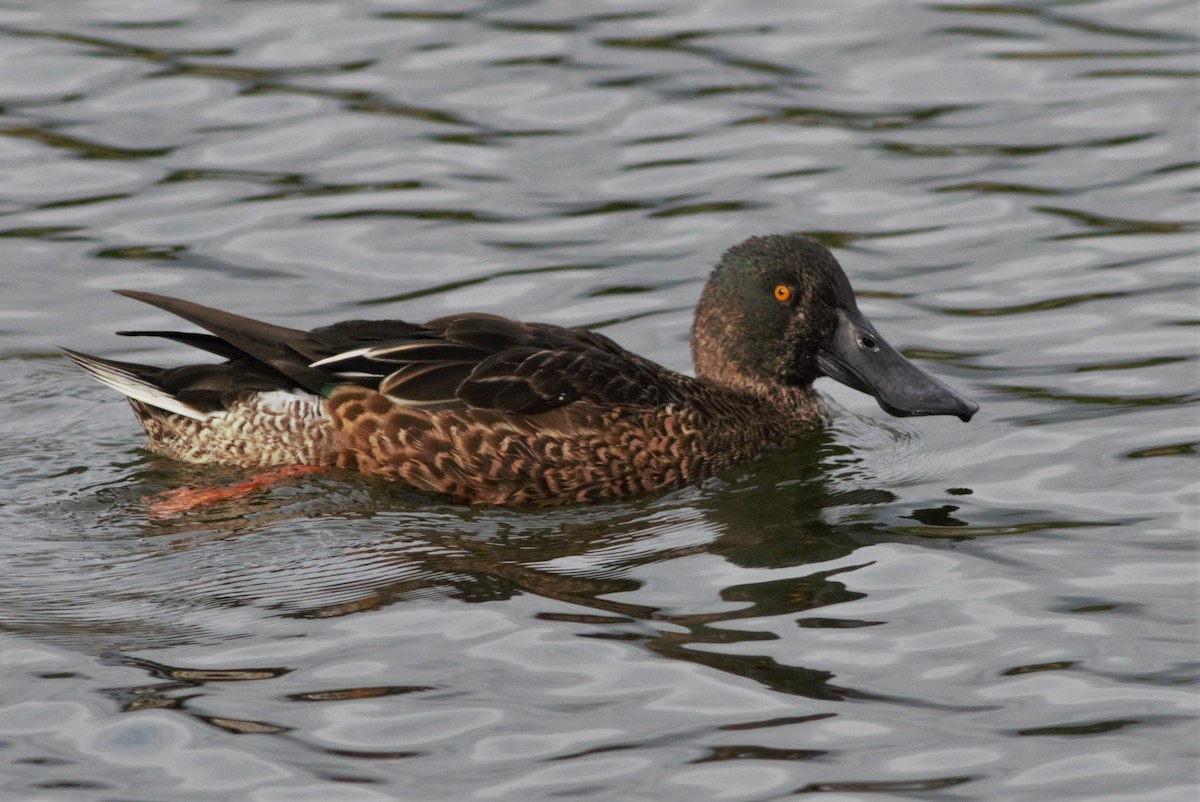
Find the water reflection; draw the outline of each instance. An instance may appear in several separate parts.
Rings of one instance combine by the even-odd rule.
[[[355,477],[302,480],[258,497],[229,501],[166,521],[145,518],[144,498],[159,486],[216,478],[226,472],[150,459],[135,485],[101,490],[101,496],[146,522],[126,539],[126,552],[105,571],[72,586],[76,615],[59,608],[57,626],[47,626],[44,598],[38,629],[71,640],[85,636],[92,648],[118,656],[136,650],[140,642],[194,644],[238,635],[222,623],[236,607],[271,611],[283,620],[335,619],[381,610],[399,602],[441,597],[482,605],[526,594],[553,603],[538,618],[567,625],[578,637],[638,644],[657,655],[749,679],[775,692],[822,700],[872,697],[838,683],[830,672],[757,653],[752,644],[779,636],[739,623],[790,618],[807,628],[857,628],[883,622],[810,615],[816,609],[864,598],[844,585],[843,576],[862,566],[842,560],[863,546],[895,538],[862,511],[896,500],[889,491],[835,488],[829,474],[830,458],[846,456],[826,433],[786,450],[750,471],[653,499],[585,508],[535,512],[436,506],[428,499]],[[716,558],[748,578],[714,587],[707,602],[695,599],[677,609],[646,602],[641,570],[657,563],[688,564],[689,558]],[[238,667],[191,669],[120,657],[166,683],[120,691],[125,707],[182,706],[191,691],[205,683],[268,679],[288,670]],[[860,521],[832,522],[833,507],[858,509]],[[962,522],[919,513],[927,526],[962,526]],[[371,689],[341,689],[352,696],[377,694]],[[178,610],[189,610],[186,626],[175,617]],[[207,566],[200,576],[193,571],[198,560]],[[135,611],[137,619],[108,618]]]

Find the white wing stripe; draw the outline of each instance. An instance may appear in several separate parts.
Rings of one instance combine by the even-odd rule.
[[[337,362],[351,359],[369,354],[373,347],[369,346],[344,352],[310,363],[309,367],[318,367]]]

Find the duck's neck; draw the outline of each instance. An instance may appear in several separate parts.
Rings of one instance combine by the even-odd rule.
[[[704,395],[711,399],[703,405],[723,406],[722,400],[736,407],[755,407],[778,423],[793,421],[799,425],[807,425],[823,417],[820,405],[812,388],[789,386],[762,380],[737,370],[735,365],[726,362],[697,360],[695,367],[696,377]]]
[[[696,377],[705,385],[747,398],[766,407],[770,414],[810,421],[821,414],[811,386],[786,385],[744,367],[754,361],[750,351],[751,345],[744,342],[741,334],[746,328],[727,311],[717,312],[719,305],[702,301],[698,308],[691,339],[693,362]]]
[[[793,420],[799,424],[809,424],[823,415],[816,393],[812,388],[795,387],[758,381],[748,377],[724,375],[717,377],[697,371],[697,377],[703,385],[727,397],[741,399],[740,404],[751,404],[761,408],[764,413],[780,421]]]

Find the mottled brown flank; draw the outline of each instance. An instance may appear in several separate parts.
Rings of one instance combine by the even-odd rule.
[[[326,401],[299,398],[283,407],[267,407],[252,396],[232,405],[223,417],[206,423],[130,400],[155,452],[180,461],[254,467],[289,465],[332,465],[392,480],[457,502],[509,506],[549,506],[630,497],[689,483],[762,455],[820,421],[819,407],[809,393],[800,391],[768,392],[763,397],[697,384],[679,375],[680,385],[691,388],[690,403],[651,407],[634,405],[607,407],[583,401],[533,416],[473,408],[431,411],[397,402],[370,389],[346,386]]]
[[[428,411],[397,403],[365,388],[340,388],[327,402],[328,413],[338,434],[337,465],[395,481],[460,502],[496,505],[559,505],[635,496],[692,482],[758,457],[819,422],[822,413],[809,392],[783,392],[768,400],[717,387],[692,385],[698,389],[696,403],[686,405],[605,407],[583,401],[537,415],[517,415],[482,409]]]
[[[816,403],[809,393],[786,393],[771,401],[718,388],[702,388],[703,402],[689,405],[603,407],[585,401],[531,416],[469,408],[432,412],[403,405],[365,388],[342,388],[325,402],[340,443],[336,465],[404,483],[461,502],[480,504],[555,505],[628,497],[690,483],[766,453],[821,420]]]

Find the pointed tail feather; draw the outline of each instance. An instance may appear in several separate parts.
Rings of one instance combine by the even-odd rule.
[[[319,356],[308,353],[305,347],[307,332],[275,325],[176,298],[136,290],[116,290],[117,294],[147,303],[184,319],[210,332],[236,349],[289,377],[313,392],[319,392],[328,377],[322,372],[309,366]]]
[[[201,421],[209,420],[220,415],[220,412],[204,412],[184,403],[154,382],[152,377],[161,371],[150,366],[104,359],[68,349],[62,348],[67,357],[98,381],[131,398],[163,410]]]
[[[215,335],[189,332],[136,330],[120,330],[115,333],[120,336],[133,337],[157,337],[167,339],[212,353],[229,360],[235,359],[245,356],[244,352],[221,339]]]

